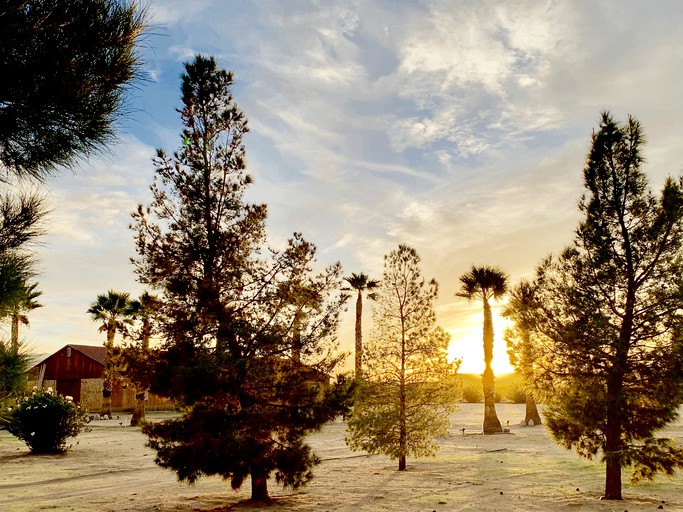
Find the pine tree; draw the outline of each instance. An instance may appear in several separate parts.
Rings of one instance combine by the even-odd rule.
[[[246,170],[243,139],[248,130],[246,118],[234,102],[230,91],[234,75],[218,67],[215,59],[199,56],[186,64],[182,79],[182,146],[170,157],[159,149],[155,163],[155,180],[151,188],[153,199],[148,207],[139,206],[133,220],[138,256],[134,262],[140,280],[156,291],[162,304],[159,317],[161,348],[151,350],[151,391],[178,401],[184,411],[181,418],[148,425],[144,428],[161,466],[175,470],[181,480],[192,482],[203,475],[220,475],[238,489],[249,476],[253,500],[268,500],[267,479],[273,474],[277,482],[297,489],[312,477],[311,468],[320,461],[305,443],[303,437],[347,410],[350,391],[343,378],[331,384],[329,376],[341,358],[333,355],[338,318],[343,306],[341,266],[336,264],[316,273],[315,247],[296,233],[283,251],[265,249],[266,206],[245,203],[244,193],[251,180]]]
[[[683,300],[683,179],[667,179],[659,197],[650,192],[646,176],[641,169],[644,139],[639,122],[630,116],[624,125],[617,124],[608,113],[603,113],[599,129],[593,134],[591,147],[583,174],[586,191],[578,206],[584,217],[578,227],[573,245],[567,248],[556,258],[549,257],[537,269],[536,283],[540,308],[536,326],[545,338],[535,346],[535,360],[542,370],[535,382],[539,391],[546,390],[550,401],[545,411],[546,425],[557,442],[589,459],[599,456],[606,466],[605,499],[622,499],[621,470],[625,467],[632,467],[632,480],[651,479],[659,471],[669,474],[683,465],[683,449],[669,439],[656,437],[656,431],[677,418],[678,408],[683,402],[683,318],[680,313]]]
[[[406,470],[406,456],[432,456],[438,448],[433,440],[435,436],[446,434],[450,414],[455,410],[460,391],[455,379],[459,362],[448,363],[447,352],[450,336],[436,325],[433,303],[437,296],[438,286],[435,280],[427,281],[421,276],[418,253],[411,247],[401,245],[385,257],[383,278],[376,294],[376,304],[373,308],[374,331],[364,353],[366,371],[358,392],[353,412],[347,420],[348,431],[347,442],[352,449],[385,454],[398,460],[398,471]]]
[[[149,366],[150,342],[155,330],[157,320],[162,304],[158,297],[147,292],[143,292],[140,297],[129,302],[128,313],[135,322],[135,327],[129,330],[129,338],[133,340],[123,349],[119,362],[122,366],[123,374],[136,384],[135,405],[130,422],[131,426],[136,426],[146,419],[145,400],[149,387]]]
[[[0,182],[11,176],[27,177],[40,179],[54,171],[56,166],[73,165],[77,157],[102,149],[113,137],[113,125],[121,113],[128,87],[140,77],[140,66],[137,54],[139,42],[145,29],[145,12],[126,0],[12,0],[3,2],[0,8],[0,96]]]
[[[513,321],[514,325],[506,329],[504,337],[508,347],[508,354],[512,365],[516,371],[524,380],[524,388],[526,409],[524,423],[529,425],[532,420],[534,425],[541,425],[541,419],[533,393],[533,387],[530,383],[534,378],[533,374],[535,369],[533,352],[535,317],[538,307],[536,301],[534,285],[527,281],[522,281],[510,291],[509,300],[501,315]]]

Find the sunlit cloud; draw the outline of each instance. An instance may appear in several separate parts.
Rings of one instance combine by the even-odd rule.
[[[134,253],[129,214],[136,204],[149,201],[153,147],[177,148],[180,128],[176,112],[181,64],[198,52],[216,56],[221,66],[235,71],[234,97],[248,118],[251,131],[245,139],[249,171],[256,179],[246,198],[268,204],[270,242],[281,248],[294,230],[318,245],[321,265],[341,260],[347,273],[361,271],[380,277],[383,256],[401,243],[413,245],[422,257],[424,274],[440,281],[439,322],[457,338],[466,338],[479,327],[476,307],[454,297],[458,278],[472,264],[501,265],[514,281],[529,275],[540,258],[570,242],[579,216],[575,205],[581,193],[583,167],[591,133],[601,109],[612,109],[620,119],[633,112],[642,122],[650,143],[645,152],[655,187],[683,167],[676,122],[683,110],[680,82],[683,39],[678,24],[683,15],[681,2],[663,2],[656,8],[613,1],[589,3],[521,0],[466,2],[442,0],[427,2],[360,1],[312,2],[306,0],[247,2],[157,0],[150,7],[155,35],[149,39],[146,68],[152,80],[141,86],[132,108],[143,112],[126,124],[123,139],[108,158],[96,159],[77,173],[49,184],[54,205],[49,235],[40,251],[45,271],[40,278],[46,301],[30,334],[40,344],[89,341],[96,333],[82,312],[97,294],[111,287],[135,292],[140,289],[128,260]],[[339,337],[352,337],[352,326]]]

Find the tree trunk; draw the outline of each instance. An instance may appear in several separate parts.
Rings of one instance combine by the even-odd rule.
[[[18,312],[12,313],[11,322],[11,352],[16,355],[19,350],[19,316]]]
[[[301,362],[301,352],[302,348],[301,335],[301,312],[297,312],[293,321],[292,344],[292,358],[294,362],[299,363]]]
[[[362,339],[362,290],[358,290],[358,295],[356,303],[355,337],[355,374],[356,382],[360,382],[362,379],[362,356],[363,352]]]
[[[608,457],[606,461],[606,475],[604,499],[609,500],[621,500],[622,498],[621,465],[619,461]]]
[[[525,422],[528,426],[530,420],[532,420],[535,426],[541,425],[541,419],[540,415],[538,411],[537,405],[531,394],[527,392],[526,395],[526,403]]]
[[[103,398],[102,403],[100,414],[103,418],[105,415],[109,418],[112,418],[111,403],[111,389],[107,389],[107,386],[111,386],[111,384],[108,385],[105,381],[104,387],[102,393]]]
[[[401,328],[402,332],[401,349],[401,368],[399,388],[399,466],[398,470],[403,472],[406,468],[407,442],[406,407],[406,389],[405,385],[406,367],[406,345],[404,315],[401,313]]]
[[[251,500],[261,502],[268,502],[269,498],[267,486],[267,477],[263,476],[257,476],[251,475]]]
[[[493,357],[493,342],[494,338],[491,309],[488,301],[484,298],[483,302],[484,308],[484,322],[483,337],[485,368],[482,378],[484,401],[484,411],[483,434],[503,433],[502,427],[496,413],[495,404],[494,375],[491,365]]]
[[[131,426],[135,426],[145,419],[145,392],[137,392],[136,395],[136,400],[130,424]]]
[[[103,377],[103,389],[102,394],[103,398],[101,412],[99,413],[103,416],[106,415],[110,418],[112,417],[111,404],[111,395],[113,388],[113,376],[114,371],[112,367],[112,353],[114,345],[115,330],[107,330],[107,341],[105,344],[105,357]]]

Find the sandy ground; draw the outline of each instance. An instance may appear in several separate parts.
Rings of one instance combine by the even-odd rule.
[[[315,479],[301,491],[284,490],[271,481],[269,487],[274,500],[269,510],[306,512],[455,511],[629,511],[683,510],[683,477],[660,477],[654,482],[631,487],[625,482],[623,502],[598,501],[603,487],[604,470],[555,445],[542,427],[517,427],[523,415],[523,405],[497,405],[499,419],[504,424],[510,422],[511,434],[488,436],[479,435],[483,405],[464,403],[453,417],[450,435],[440,440],[441,450],[435,458],[409,459],[407,472],[396,472],[397,463],[385,457],[350,452],[343,443],[344,425],[336,422],[310,437],[310,443],[324,462],[315,469]],[[192,486],[176,481],[175,474],[154,465],[154,453],[144,446],[146,439],[137,428],[128,427],[129,415],[116,420],[92,422],[89,431],[80,434],[67,454],[59,456],[30,456],[25,445],[4,431],[0,431],[0,510],[4,512],[49,510],[66,511],[256,511],[265,507],[248,502],[249,482],[237,493],[219,478],[205,478]],[[683,441],[683,423],[679,422],[667,430]]]

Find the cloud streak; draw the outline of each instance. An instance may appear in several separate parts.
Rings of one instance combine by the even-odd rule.
[[[98,335],[83,313],[96,294],[111,288],[139,291],[127,261],[133,252],[128,215],[136,203],[148,201],[152,148],[160,145],[171,151],[180,140],[176,113],[181,62],[196,52],[217,55],[221,65],[236,72],[235,98],[249,119],[251,131],[246,140],[249,169],[256,179],[248,199],[269,204],[269,227],[274,244],[282,243],[295,229],[319,245],[321,265],[340,260],[348,271],[380,275],[383,256],[399,243],[412,243],[423,257],[425,275],[436,277],[442,288],[439,322],[453,333],[472,331],[472,309],[454,297],[458,278],[472,263],[501,265],[516,280],[531,273],[538,259],[570,242],[578,217],[576,203],[581,193],[581,174],[591,132],[601,110],[608,107],[620,118],[631,112],[640,119],[651,142],[646,151],[654,187],[660,187],[666,174],[679,172],[683,157],[674,120],[682,116],[683,35],[678,27],[683,5],[673,0],[660,2],[656,8],[613,0],[596,3],[518,0],[473,2],[438,0],[427,2],[377,0],[329,2],[287,1],[236,2],[156,0],[153,18],[159,35],[150,38],[147,65],[156,78],[136,95],[137,120],[127,123],[123,143],[114,149],[114,158],[94,161],[76,176],[66,177],[52,185],[56,206],[51,234],[41,251],[46,308],[38,311],[29,339],[50,350],[67,342],[92,342]],[[353,327],[345,324],[341,337],[350,349]]]

